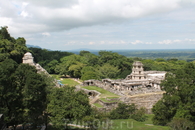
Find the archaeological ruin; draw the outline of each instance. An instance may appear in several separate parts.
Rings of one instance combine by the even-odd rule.
[[[151,110],[153,106],[156,102],[162,98],[164,92],[161,89],[161,88],[160,84],[162,80],[164,80],[166,72],[164,71],[144,71],[143,66],[143,64],[139,61],[137,61],[133,63],[132,73],[129,75],[124,79],[110,80],[112,79],[102,79],[101,81],[97,80],[88,80],[84,81],[82,86],[96,86],[102,88],[120,96],[115,102],[108,103],[103,101],[96,96],[96,95],[100,96],[97,94],[89,95],[92,99],[93,103],[98,103],[105,107],[101,108],[102,109],[110,110],[116,107],[119,101],[121,101],[128,104],[134,103],[135,104],[140,108],[141,107],[145,107],[147,111],[147,113],[151,113]],[[85,93],[89,94],[91,90],[89,90]],[[78,85],[77,88],[81,88]],[[87,90],[82,89],[85,91]],[[95,91],[92,92],[95,93]]]
[[[37,73],[42,73],[49,77],[51,77],[47,71],[40,65],[39,64],[34,62],[34,58],[30,52],[26,52],[28,53],[25,53],[22,59],[23,59],[23,64],[28,64],[35,67],[37,71]],[[63,85],[61,83],[54,79],[54,82],[53,82],[55,86],[56,87],[60,87]]]
[[[35,67],[37,69],[38,73],[45,72],[43,73],[49,74],[43,67],[42,68],[40,64],[39,66],[39,64],[34,62],[34,58],[30,52],[26,52],[28,53],[25,53],[23,58],[21,59],[23,59],[23,63],[26,64],[28,64]]]
[[[99,87],[104,89],[121,96],[128,95],[133,95],[143,93],[147,93],[161,91],[160,84],[161,82],[165,77],[166,72],[164,71],[144,71],[143,66],[143,64],[139,61],[137,61],[133,63],[132,73],[129,75],[124,79],[110,80],[112,79],[102,79],[102,81],[96,80],[88,80],[83,82],[83,85],[86,86],[90,86],[90,85]]]
[[[102,79],[101,81],[97,80],[92,80],[94,79],[84,81],[82,85],[77,85],[76,88],[77,91],[82,90],[88,95],[89,95],[90,103],[93,106],[94,103],[98,103],[102,105],[103,107],[98,109],[108,111],[112,109],[117,107],[118,102],[123,102],[129,104],[133,103],[137,105],[139,107],[144,107],[146,108],[148,113],[151,113],[152,106],[159,100],[161,99],[164,92],[161,89],[160,85],[161,81],[165,78],[166,71],[144,71],[143,66],[143,64],[139,61],[137,61],[133,63],[132,73],[129,75],[124,79],[119,79],[115,80],[109,79]],[[89,90],[82,88],[84,86],[96,86],[102,88],[120,96],[119,98],[113,99],[106,98],[107,102],[106,102],[100,98],[101,93],[95,90]],[[38,73],[44,73],[49,76],[49,73],[43,68],[38,64],[34,62],[34,58],[30,52],[28,52],[24,54],[23,61],[24,64],[28,64],[34,66],[37,70]],[[62,87],[61,86],[56,79],[54,82],[55,86],[60,87]]]

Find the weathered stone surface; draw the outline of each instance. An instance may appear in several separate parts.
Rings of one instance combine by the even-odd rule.
[[[28,64],[35,67],[37,71],[37,73],[42,73],[49,77],[50,77],[49,73],[40,65],[39,64],[34,62],[34,58],[30,52],[28,52],[24,54],[23,61],[24,64]],[[61,85],[57,82],[59,81],[55,80],[53,81],[56,87],[61,87]]]
[[[99,87],[109,91],[122,97],[119,100],[125,103],[129,104],[134,103],[139,107],[144,107],[147,109],[148,113],[151,113],[151,109],[154,104],[159,100],[162,98],[163,92],[160,87],[160,84],[162,80],[164,80],[166,72],[164,71],[144,71],[143,68],[143,64],[139,61],[137,61],[133,63],[132,73],[129,75],[124,79],[110,80],[112,79],[102,79],[102,81],[96,80],[87,80],[83,82],[83,86],[90,86],[90,85]],[[105,110],[109,110],[115,108],[117,105],[117,103],[107,103],[100,100],[96,101],[105,107],[104,111]]]
[[[28,64],[32,66],[35,66],[36,70],[37,68],[38,73],[44,72],[43,73],[49,74],[46,70],[37,63],[34,62],[34,58],[30,52],[28,52],[24,54],[23,61],[24,64]]]
[[[126,97],[121,97],[119,100],[125,103],[129,104],[133,103],[137,105],[139,107],[137,108],[144,107],[147,109],[147,113],[152,113],[151,110],[153,106],[157,102],[163,97],[163,92],[161,93],[153,93],[142,95],[138,95]]]

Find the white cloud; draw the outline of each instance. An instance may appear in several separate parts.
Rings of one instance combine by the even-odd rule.
[[[160,41],[157,43],[162,44],[172,44],[174,42],[171,40],[162,40],[164,41]]]
[[[179,43],[187,44],[191,43],[195,43],[195,39],[189,39],[187,38],[183,40],[177,40],[179,39],[173,40],[165,40],[157,42],[160,44],[168,44],[166,45],[170,44]]]
[[[185,41],[191,42],[195,42],[195,39],[190,39],[186,38]]]
[[[154,44],[151,42],[147,42],[144,44]]]
[[[136,45],[134,44],[144,43],[142,41],[138,40],[135,41],[130,43],[133,44]]]
[[[190,23],[193,23],[195,19],[194,15],[195,9],[195,0],[119,0],[56,0],[58,1],[50,0],[0,0],[0,26],[8,26],[9,32],[16,37],[24,37],[27,39],[37,39],[32,41],[36,44],[39,43],[39,38],[37,36],[42,38],[46,42],[46,40],[53,41],[53,43],[61,45],[79,45],[77,46],[72,46],[72,48],[90,44],[94,46],[114,46],[126,48],[129,43],[140,47],[145,46],[156,45],[160,46],[164,44],[168,45],[173,44],[189,43],[193,46],[194,42],[194,26]],[[187,37],[190,39],[184,40],[177,40],[180,39],[184,39]],[[158,39],[168,39],[161,41]],[[48,36],[46,37],[40,37],[42,36]],[[57,39],[51,39],[55,37]],[[171,39],[177,39],[175,40],[169,40]],[[52,35],[52,37],[47,37]]]
[[[24,11],[22,11],[20,15],[23,17],[27,17],[28,15],[28,13]]]
[[[180,40],[176,39],[178,40],[173,40],[173,42],[181,42],[181,40]]]
[[[51,34],[47,32],[42,33],[43,36],[51,36]]]
[[[18,23],[18,27],[25,32],[26,29],[21,27],[27,24],[34,24],[45,25],[37,30],[37,32],[49,31],[53,30],[54,31],[60,31],[74,28],[84,26],[88,26],[92,25],[109,23],[127,20],[128,19],[136,18],[157,13],[161,13],[170,11],[176,9],[180,6],[179,4],[179,0],[149,0],[151,1],[145,0],[87,0],[74,0],[68,1],[60,0],[56,1],[52,0],[13,0],[7,3],[11,9],[8,12],[15,14],[14,12],[20,12],[19,14],[23,17],[31,16],[26,20],[22,20],[18,17],[12,19],[14,23]],[[5,15],[9,17],[6,13],[7,7],[4,2],[1,1],[0,4],[1,9],[3,10],[1,15]],[[17,8],[13,5],[17,3]],[[11,24],[10,27],[15,25]],[[0,16],[1,20],[3,18]]]
[[[96,43],[94,42],[89,42],[89,45],[94,45]]]

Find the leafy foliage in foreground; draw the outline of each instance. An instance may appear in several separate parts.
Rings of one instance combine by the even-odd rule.
[[[195,66],[193,63],[189,63],[185,65],[183,69],[179,70],[174,73],[169,73],[166,75],[166,79],[161,83],[162,89],[167,92],[164,94],[162,99],[156,103],[152,110],[155,115],[153,119],[154,124],[163,125],[165,125],[173,119],[176,118],[181,118],[185,119],[189,121],[195,122]]]
[[[16,62],[11,59],[7,59],[0,63],[0,113],[3,113],[5,117],[5,121],[15,129],[18,124],[21,124],[32,123],[34,129],[37,125],[43,124],[44,122],[40,117],[42,116],[43,112],[46,108],[46,86],[47,86],[45,81],[40,74],[38,74],[36,68],[27,64],[22,64],[18,65]]]
[[[91,114],[91,107],[89,104],[89,100],[87,95],[80,91],[76,92],[74,87],[64,87],[60,88],[52,88],[52,90],[49,96],[48,112],[50,114],[50,118],[53,124],[57,126],[61,126],[71,122],[71,121],[78,120],[82,120],[82,118],[86,116]]]
[[[25,39],[20,37],[16,39],[15,39],[12,37],[10,35],[7,30],[7,27],[1,27],[0,32],[0,62],[6,59],[10,58],[14,60],[18,63],[21,63],[22,62],[22,58],[25,52],[29,51],[27,47],[26,46],[26,41]]]
[[[128,105],[124,103],[119,103],[117,108],[112,110],[110,114],[110,118],[113,119],[134,119],[138,121],[143,121],[141,122],[145,121],[147,117],[146,118],[145,112],[146,114],[146,110],[147,109],[143,108],[138,109],[135,104],[132,104]]]

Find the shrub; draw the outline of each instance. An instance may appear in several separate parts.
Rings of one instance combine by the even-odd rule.
[[[171,130],[194,130],[195,126],[194,126],[193,122],[190,121],[184,118],[173,118],[173,119],[169,124],[168,122],[168,126],[172,127],[171,128]]]

